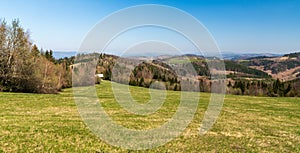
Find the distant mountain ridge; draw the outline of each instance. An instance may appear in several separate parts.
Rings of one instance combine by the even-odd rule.
[[[261,57],[276,57],[284,55],[282,54],[266,53],[228,53],[224,52],[226,53],[222,53],[223,58],[227,60],[240,60],[252,58]]]
[[[68,57],[68,58],[76,55],[77,53],[77,51],[55,51],[53,52],[53,56],[56,60],[57,59]]]
[[[283,54],[265,53],[235,53],[225,52],[221,52],[223,59],[228,60],[240,60],[253,58],[260,57],[275,57],[287,55],[289,54]],[[54,50],[53,55],[56,59],[67,57],[75,56],[77,53],[77,51],[55,51]],[[139,58],[144,59],[152,57],[155,59],[162,59],[174,56],[179,56],[177,55],[169,55],[165,54],[167,55],[160,55],[152,56],[148,55],[142,56],[133,56],[131,57],[135,57]],[[202,55],[192,54],[186,53],[188,54],[183,54],[188,57],[189,56],[198,56],[203,57]]]

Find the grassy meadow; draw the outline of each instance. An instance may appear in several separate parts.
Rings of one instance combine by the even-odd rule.
[[[226,95],[225,101],[220,115],[213,127],[205,136],[198,136],[198,130],[209,101],[210,93],[200,93],[200,99],[197,111],[193,120],[188,127],[180,136],[165,145],[145,151],[150,152],[300,152],[300,98],[281,98],[259,97]],[[138,151],[127,150],[112,146],[99,139],[89,130],[81,119],[74,101],[72,89],[66,89],[58,94],[37,94],[15,93],[0,93],[0,152],[142,152],[146,150]],[[101,103],[109,115],[118,123],[126,127],[136,129],[147,129],[156,127],[162,124],[172,117],[178,105],[180,96],[180,92],[172,91],[167,91],[167,99],[159,111],[148,116],[133,115],[121,108],[115,101],[111,88],[111,83],[104,80],[101,84],[96,86]],[[138,87],[130,87],[133,97],[138,101],[143,103],[150,98],[149,89]]]

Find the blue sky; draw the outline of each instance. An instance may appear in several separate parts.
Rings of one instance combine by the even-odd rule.
[[[14,18],[19,18],[23,27],[30,30],[32,41],[36,43],[39,47],[61,51],[72,51],[77,50],[88,31],[97,23],[106,16],[120,9],[136,5],[147,4],[162,4],[175,7],[187,12],[197,18],[211,33],[219,46],[220,50],[228,52],[242,52],[255,53],[259,52],[280,53],[284,53],[296,51],[300,51],[300,0],[183,0],[179,1],[171,0],[96,0],[83,1],[75,0],[12,0],[2,0],[0,7],[0,18],[4,18],[9,22]]]

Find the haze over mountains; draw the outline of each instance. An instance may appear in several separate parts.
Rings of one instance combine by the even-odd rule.
[[[60,59],[61,58],[75,56],[77,53],[77,51],[54,51],[53,53],[53,57],[56,59]]]
[[[285,54],[267,53],[241,53],[235,52],[237,53],[231,52],[222,52],[221,54],[225,60],[238,60],[245,59],[253,57],[267,56],[268,57],[276,57],[284,55]],[[57,59],[67,57],[75,56],[77,53],[77,51],[54,51],[53,56]],[[166,54],[160,55],[157,53],[153,54],[149,53],[145,54],[144,53],[143,57],[158,57],[156,56],[162,57],[173,56],[175,55],[170,55]],[[133,54],[130,56],[138,56],[138,54],[134,55]]]
[[[255,57],[265,56],[268,57],[275,57],[282,56],[283,54],[267,53],[236,53],[226,52],[222,54],[223,58],[229,60],[239,60]]]

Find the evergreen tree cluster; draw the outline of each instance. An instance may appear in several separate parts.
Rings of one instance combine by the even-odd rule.
[[[292,92],[292,83],[288,82],[281,82],[279,79],[275,80],[270,79],[268,80],[245,80],[239,79],[241,80],[235,80],[233,84],[232,81],[229,81],[227,85],[228,91],[226,91],[230,94],[246,95],[263,96],[282,97],[286,96],[290,96],[289,93]]]

